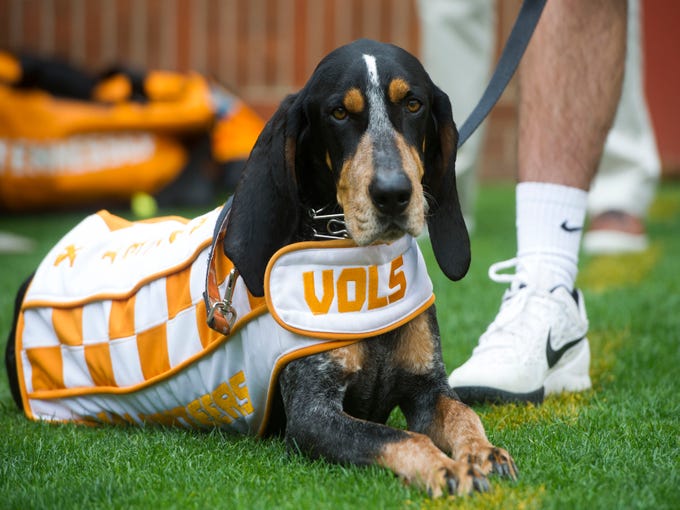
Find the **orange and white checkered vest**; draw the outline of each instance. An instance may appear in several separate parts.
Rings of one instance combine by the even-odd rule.
[[[174,217],[132,223],[103,211],[88,217],[58,242],[41,263],[25,295],[17,325],[17,365],[25,413],[32,419],[94,423],[153,423],[191,427],[225,427],[241,433],[263,434],[266,426],[278,373],[292,359],[343,346],[397,327],[429,307],[435,298],[422,256],[415,240],[408,235],[393,243],[359,248],[349,240],[293,244],[277,252],[268,264],[264,299],[251,296],[240,277],[236,281],[231,303],[237,319],[227,335],[208,327],[205,293],[210,250],[220,209],[191,220]],[[216,250],[213,269],[222,296],[233,264]]]

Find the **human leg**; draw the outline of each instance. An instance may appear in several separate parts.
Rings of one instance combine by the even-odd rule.
[[[628,0],[628,19],[627,48],[622,93],[614,122],[606,141],[603,156],[590,190],[588,199],[589,229],[584,235],[583,250],[589,253],[618,253],[644,250],[648,243],[644,225],[644,219],[655,193],[660,174],[660,163],[653,129],[650,120],[646,102],[643,81],[643,66],[640,1]]]
[[[566,390],[581,390],[591,386],[588,375],[589,351],[586,337],[587,321],[582,296],[574,287],[579,244],[585,215],[587,191],[600,159],[605,139],[613,119],[620,93],[625,48],[626,0],[548,2],[520,68],[517,222],[518,258],[495,268],[516,266],[516,274],[499,276],[492,268],[491,276],[496,280],[510,283],[497,317],[482,336],[470,359],[452,373],[449,382],[464,400],[526,400],[541,401],[544,394]]]

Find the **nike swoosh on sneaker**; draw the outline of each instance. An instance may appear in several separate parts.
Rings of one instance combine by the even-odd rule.
[[[583,226],[569,226],[567,220],[564,220],[561,225],[561,227],[564,231],[569,232],[576,232],[582,230]]]
[[[551,331],[549,331],[547,339],[546,350],[546,356],[549,368],[551,368],[557,364],[566,351],[580,342],[586,337],[584,336],[568,342],[564,344],[560,349],[554,350],[551,345]]]

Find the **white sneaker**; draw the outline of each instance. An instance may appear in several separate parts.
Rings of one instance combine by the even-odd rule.
[[[592,218],[588,229],[584,234],[582,242],[582,248],[585,253],[596,255],[618,254],[642,252],[647,249],[649,244],[643,219],[630,213],[615,209],[606,211],[596,215]]]
[[[586,336],[588,325],[583,296],[579,290],[570,291],[561,285],[549,291],[542,290],[522,281],[521,275],[497,274],[500,270],[515,266],[516,259],[493,264],[489,270],[490,279],[500,283],[511,283],[510,288],[505,292],[499,313],[481,337],[469,360],[450,374],[449,383],[465,403],[473,403],[485,401],[497,402],[528,401],[540,403],[547,394],[569,391],[581,391],[592,387],[589,375],[590,351]]]
[[[648,237],[644,234],[634,234],[630,233],[613,231],[598,230],[596,231],[589,231],[584,234],[582,245],[584,252],[592,255],[612,255],[630,253],[637,253],[645,251],[649,245]]]

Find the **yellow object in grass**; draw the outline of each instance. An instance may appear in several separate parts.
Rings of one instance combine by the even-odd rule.
[[[130,207],[132,212],[137,218],[144,219],[150,218],[156,215],[158,211],[158,207],[156,201],[153,196],[143,192],[138,192],[132,195]]]

